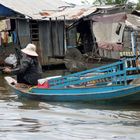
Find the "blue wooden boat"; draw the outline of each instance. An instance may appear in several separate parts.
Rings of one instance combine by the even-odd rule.
[[[102,102],[119,101],[127,103],[128,102],[140,102],[140,83],[139,83],[133,80],[138,79],[139,79],[140,75],[138,74],[129,75],[127,74],[130,70],[130,68],[125,67],[125,61],[120,61],[115,63],[97,68],[95,68],[88,70],[68,75],[48,80],[47,82],[49,83],[49,88],[42,88],[36,87],[24,88],[18,87],[14,84],[12,83],[16,83],[16,80],[11,77],[5,77],[5,79],[9,85],[15,92],[20,97],[26,97],[26,98],[55,102],[53,101],[64,102],[69,102],[67,101],[74,102],[80,101],[93,102]],[[137,71],[137,68],[132,68],[133,71]]]
[[[89,88],[77,88],[51,89],[32,88],[34,89],[31,91],[28,90],[30,89],[20,88],[20,89],[15,87],[15,85],[13,85],[7,81],[12,88],[15,92],[15,93],[19,95],[19,97],[25,97],[31,99],[35,99],[43,101],[56,101],[60,102],[61,101],[65,102],[69,101],[73,102],[76,101],[90,101],[94,102],[101,101],[112,101],[119,100],[129,102],[133,102],[140,101],[140,85],[135,85],[117,86],[105,86]]]

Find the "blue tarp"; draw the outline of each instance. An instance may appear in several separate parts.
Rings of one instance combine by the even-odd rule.
[[[8,8],[0,4],[0,16],[14,16],[15,14],[15,12]]]

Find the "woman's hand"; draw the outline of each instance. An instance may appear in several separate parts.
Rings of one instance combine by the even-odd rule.
[[[7,67],[6,66],[3,70],[4,73],[10,74],[11,72],[11,68]]]

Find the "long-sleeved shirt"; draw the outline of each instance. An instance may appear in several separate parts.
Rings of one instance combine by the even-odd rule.
[[[26,56],[22,58],[20,64],[18,68],[12,70],[12,73],[16,75],[17,75],[17,81],[17,82],[22,82],[26,84],[35,85],[37,85],[38,79],[40,79],[42,74],[42,70],[40,65],[39,62],[38,62],[36,57],[34,57]],[[19,78],[21,80],[19,81],[18,80]]]

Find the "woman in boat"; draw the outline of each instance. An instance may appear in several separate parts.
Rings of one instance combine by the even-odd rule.
[[[22,83],[30,85],[37,85],[38,81],[38,79],[40,79],[42,74],[42,70],[40,64],[38,60],[38,55],[36,51],[36,46],[33,44],[29,44],[25,47],[27,48],[21,49],[21,51],[23,54],[22,59],[21,59],[19,67],[18,67],[14,69],[9,68],[7,67],[3,70],[5,73],[9,73],[9,74],[11,73],[15,75],[17,75],[17,83]]]

